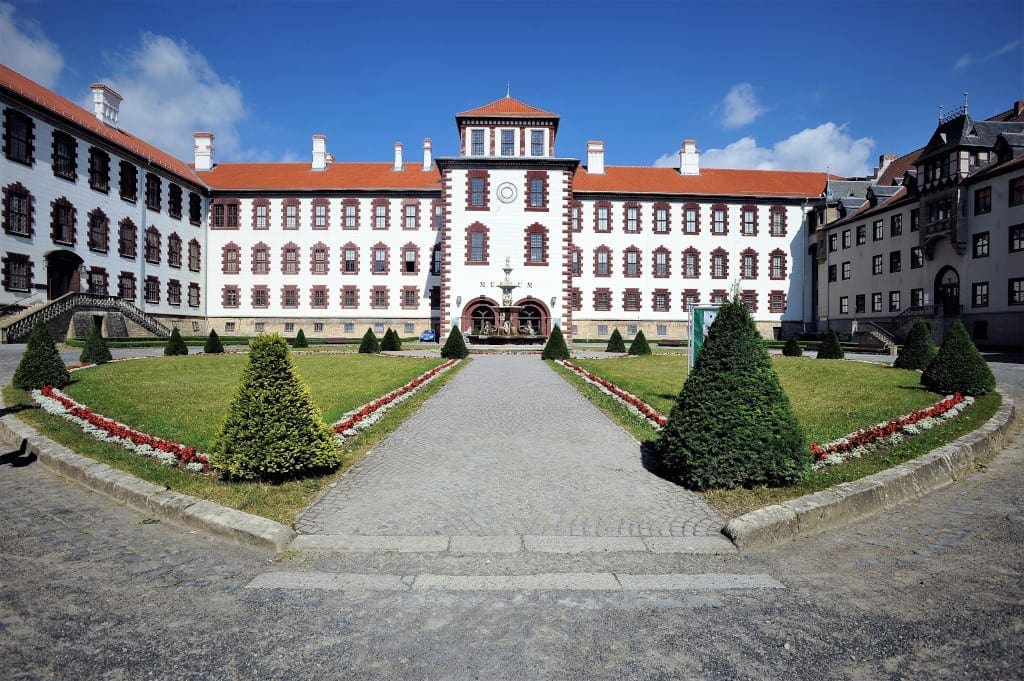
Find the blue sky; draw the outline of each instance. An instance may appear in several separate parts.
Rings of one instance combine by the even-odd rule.
[[[431,137],[436,156],[458,154],[454,114],[503,97],[508,82],[514,97],[561,115],[557,151],[560,156],[585,157],[586,140],[603,139],[609,165],[646,165],[672,162],[683,138],[696,138],[704,165],[824,170],[849,175],[869,172],[882,152],[905,153],[926,143],[940,106],[953,110],[968,90],[971,114],[985,118],[1024,98],[1024,3],[1016,2],[688,2],[226,2],[12,2],[0,0],[0,61],[85,106],[90,82],[104,81],[124,95],[120,125],[190,161],[193,130],[208,130],[216,134],[216,161],[309,160],[312,134],[323,133],[336,160],[390,161],[394,141],[403,141],[409,161],[418,160],[423,137]]]

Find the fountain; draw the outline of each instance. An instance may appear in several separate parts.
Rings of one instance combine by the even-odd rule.
[[[504,267],[505,279],[496,285],[502,292],[500,305],[495,308],[496,314],[496,326],[486,321],[478,331],[474,329],[474,333],[466,334],[471,343],[504,345],[509,344],[531,344],[542,343],[546,342],[546,336],[540,334],[540,329],[535,329],[529,321],[517,326],[512,314],[522,311],[523,306],[513,305],[513,290],[520,286],[510,280],[512,268],[508,256]]]

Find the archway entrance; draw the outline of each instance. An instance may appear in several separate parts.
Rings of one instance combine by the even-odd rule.
[[[70,292],[78,292],[84,288],[79,271],[79,267],[83,262],[82,258],[73,252],[64,250],[52,251],[46,255],[47,269],[47,297],[51,300],[58,298]]]
[[[958,273],[952,266],[946,266],[940,270],[936,277],[934,295],[937,308],[946,316],[955,316],[960,314],[960,282]]]
[[[535,298],[528,298],[515,303],[521,308],[518,312],[518,320],[517,324],[520,334],[547,336],[550,332],[550,314],[546,306]]]
[[[468,333],[476,335],[481,334],[493,333],[498,321],[495,309],[497,302],[485,297],[481,297],[469,302],[463,310],[461,325],[463,329],[469,329]]]

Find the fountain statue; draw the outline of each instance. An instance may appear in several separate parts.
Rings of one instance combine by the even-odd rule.
[[[540,335],[540,330],[535,328],[529,321],[517,325],[517,321],[513,317],[523,310],[523,306],[513,305],[513,291],[521,286],[511,280],[512,267],[507,256],[503,270],[505,274],[504,280],[500,281],[497,286],[501,291],[500,304],[494,308],[495,315],[495,323],[486,320],[480,328],[478,333],[468,335],[471,342],[488,344],[529,343],[543,342],[545,338]]]

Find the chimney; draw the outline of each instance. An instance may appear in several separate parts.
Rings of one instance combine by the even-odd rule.
[[[326,170],[327,164],[327,153],[326,149],[327,137],[324,135],[312,135],[312,164],[311,169],[314,171],[322,171]]]
[[[1016,116],[1021,116],[1022,113],[1024,113],[1024,101],[1020,100],[1016,100],[1013,107],[1015,117]]]
[[[891,154],[883,154],[879,156],[879,162],[877,167],[874,172],[873,178],[876,179],[880,178],[890,164],[899,157],[895,154],[889,153]]]
[[[396,142],[394,146],[394,158],[393,171],[403,171],[403,144],[400,142]]]
[[[430,171],[432,167],[432,143],[430,138],[425,138],[423,144],[423,162],[422,171]]]
[[[93,94],[94,113],[97,119],[103,123],[112,126],[116,126],[119,110],[119,105],[123,101],[123,97],[115,91],[103,83],[95,83],[90,86]]]
[[[603,141],[592,140],[587,142],[587,170],[588,174],[604,174],[604,148]]]
[[[690,139],[685,139],[679,152],[680,163],[680,167],[679,171],[681,175],[700,175],[699,160],[699,152],[696,147],[696,140]]]
[[[213,169],[213,144],[214,134],[207,132],[194,132],[194,166],[197,171],[208,171]]]

